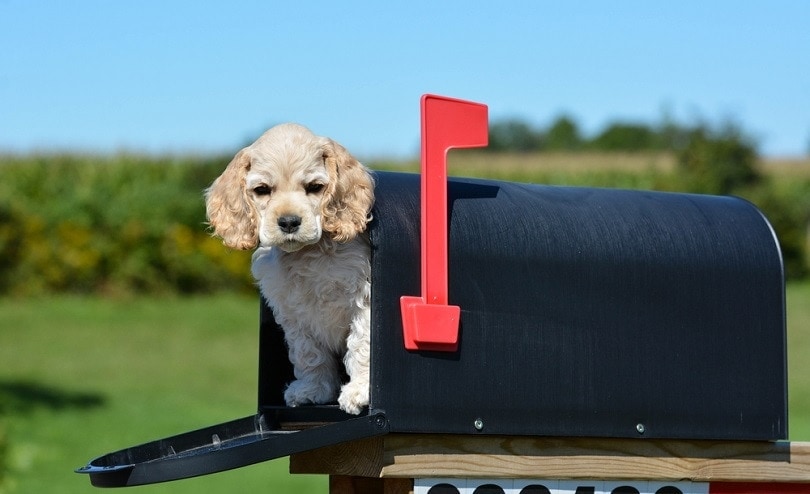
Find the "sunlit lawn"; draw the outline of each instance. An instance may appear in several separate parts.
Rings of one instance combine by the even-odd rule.
[[[218,296],[201,298],[140,298],[124,301],[64,297],[38,300],[0,300],[0,406],[12,408],[5,422],[9,439],[13,486],[11,493],[61,493],[97,492],[86,477],[72,472],[93,456],[178,433],[256,413],[258,301],[251,297]],[[289,476],[287,458],[229,472],[171,483],[136,488],[137,493],[248,492],[327,492],[327,479],[323,476]]]

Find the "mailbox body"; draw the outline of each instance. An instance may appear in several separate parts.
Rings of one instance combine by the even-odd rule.
[[[393,432],[406,432],[707,439],[775,440],[787,437],[787,389],[783,267],[777,240],[768,222],[752,204],[738,198],[623,190],[542,186],[457,178],[449,181],[449,304],[461,306],[460,345],[457,352],[408,351],[404,348],[399,297],[420,292],[419,175],[379,173],[370,239],[372,247],[372,348],[370,413],[384,413]],[[281,337],[268,310],[263,311],[268,343],[263,345],[260,403],[282,407],[281,392],[291,376]]]

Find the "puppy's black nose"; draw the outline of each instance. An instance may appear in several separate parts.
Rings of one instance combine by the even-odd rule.
[[[300,216],[290,215],[278,217],[277,223],[280,229],[285,233],[293,233],[297,231],[301,224],[301,220]]]

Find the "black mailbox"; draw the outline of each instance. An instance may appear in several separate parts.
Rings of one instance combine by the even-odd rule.
[[[738,198],[589,188],[568,188],[460,179],[449,181],[449,301],[462,309],[458,352],[450,353],[410,352],[403,350],[398,297],[419,291],[418,177],[405,175],[380,175],[377,208],[371,234],[373,248],[372,319],[372,410],[384,410],[392,431],[410,432],[475,433],[530,435],[772,440],[786,437],[786,357],[783,266],[776,236],[763,215],[752,204]]]
[[[449,302],[461,308],[458,349],[451,352],[406,350],[399,297],[420,292],[420,183],[418,174],[378,173],[374,219],[369,230],[372,247],[372,347],[370,407],[361,417],[343,414],[336,406],[284,407],[282,391],[293,376],[281,333],[267,308],[261,310],[259,404],[255,416],[108,454],[81,469],[97,485],[135,485],[209,473],[350,440],[391,432],[420,433],[741,440],[779,440],[787,436],[786,357],[783,266],[777,240],[767,220],[752,204],[737,198],[639,191],[542,186],[473,179],[449,180]]]

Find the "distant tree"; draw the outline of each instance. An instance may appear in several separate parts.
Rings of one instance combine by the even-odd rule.
[[[619,123],[612,123],[592,140],[591,139],[590,146],[595,149],[607,151],[638,151],[654,149],[659,146],[659,140],[656,132],[648,126],[643,124]]]
[[[563,151],[571,151],[581,149],[583,142],[577,124],[573,119],[565,115],[557,118],[553,124],[549,128],[546,133],[544,149],[548,150]]]
[[[677,151],[677,164],[686,177],[694,191],[713,194],[729,194],[739,187],[750,185],[760,180],[761,176],[756,167],[758,156],[755,145],[741,131],[737,125],[728,124],[718,131],[713,131],[704,125],[696,126],[688,135],[688,141],[682,149]]]
[[[693,128],[679,124],[669,115],[665,114],[660,124],[655,129],[657,140],[657,146],[661,149],[676,151],[684,148],[689,141],[689,136],[692,132]]]
[[[543,137],[542,133],[533,129],[529,124],[524,121],[516,119],[509,119],[491,124],[489,128],[489,144],[486,149],[494,152],[503,151],[524,152],[541,150],[543,143]]]

